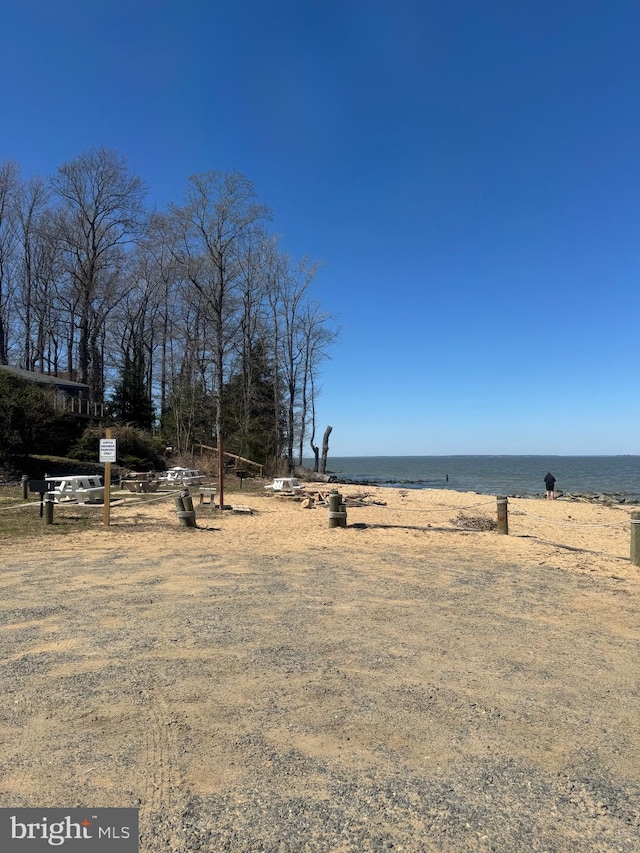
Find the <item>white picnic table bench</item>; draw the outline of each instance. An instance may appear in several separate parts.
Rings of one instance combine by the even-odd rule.
[[[214,504],[214,500],[216,491],[216,487],[211,487],[199,486],[199,502],[200,506],[209,505],[213,510]]]
[[[267,490],[270,490],[274,492],[285,493],[294,493],[304,490],[305,486],[295,477],[280,477],[274,479],[272,483],[263,487]]]
[[[52,496],[55,503],[75,501],[80,504],[104,502],[104,488],[101,477],[96,475],[62,475],[64,476],[46,478],[47,494]]]

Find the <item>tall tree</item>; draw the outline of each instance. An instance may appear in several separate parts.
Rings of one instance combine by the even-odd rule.
[[[116,383],[111,405],[113,414],[119,421],[148,431],[152,429],[154,418],[153,407],[147,390],[145,365],[140,350],[134,350],[132,354],[126,353],[124,363],[121,370],[120,380]]]
[[[21,187],[16,202],[16,223],[19,246],[19,257],[16,262],[16,277],[19,282],[23,343],[21,361],[23,368],[33,371],[38,361],[42,364],[44,345],[42,338],[45,332],[43,317],[49,307],[50,264],[52,256],[42,228],[48,197],[45,182],[40,178],[34,177]]]
[[[315,399],[319,390],[317,381],[320,365],[328,356],[328,349],[336,340],[338,333],[333,327],[334,317],[322,311],[319,303],[311,302],[306,305],[301,321],[301,331],[303,339],[303,367],[300,397],[300,425],[298,439],[298,464],[302,465],[304,440],[308,426],[311,430],[310,444],[314,454],[314,470],[318,471],[318,449],[315,445]]]
[[[77,363],[79,380],[90,385],[96,393],[101,394],[104,382],[101,348],[104,333],[103,324],[114,300],[113,288],[118,283],[118,272],[126,246],[134,240],[140,229],[145,188],[140,178],[130,172],[123,157],[109,148],[90,149],[61,167],[52,180],[52,188],[59,202],[53,235],[62,254],[68,287],[67,301],[71,323],[77,323]],[[69,346],[69,373],[73,372],[72,350]]]
[[[305,363],[307,347],[307,338],[304,325],[306,306],[306,293],[316,273],[317,265],[310,265],[305,258],[293,270],[287,258],[283,262],[284,273],[281,278],[280,309],[279,321],[281,328],[279,336],[281,351],[280,363],[286,391],[287,460],[290,468],[293,464],[296,439],[296,432],[305,434],[306,403],[302,397],[307,388]]]
[[[180,314],[180,274],[179,265],[176,261],[176,242],[179,238],[174,217],[161,213],[154,213],[149,218],[142,250],[149,259],[148,263],[154,266],[153,278],[156,282],[158,299],[158,311],[156,315],[156,322],[158,327],[160,358],[157,367],[156,376],[159,389],[159,408],[161,419],[165,413],[169,388],[170,367],[174,329],[178,324],[178,318]]]
[[[239,287],[242,269],[241,260],[258,224],[267,217],[267,209],[256,202],[255,190],[251,182],[243,175],[210,171],[190,177],[184,206],[173,211],[181,226],[181,243],[177,256],[196,298],[200,300],[210,333],[212,366],[214,371],[214,392],[216,403],[215,429],[219,456],[219,494],[220,506],[224,504],[223,451],[223,398],[227,357],[231,346],[238,332],[239,320]]]
[[[19,170],[17,164],[10,162],[0,164],[0,364],[8,364],[8,349],[9,309],[13,288],[11,278],[12,265],[14,260],[17,238],[15,214],[16,210],[16,201],[20,184]]]

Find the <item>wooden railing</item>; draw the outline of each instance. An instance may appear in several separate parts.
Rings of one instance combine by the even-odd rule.
[[[225,458],[234,460],[236,469],[239,467],[239,462],[252,466],[258,470],[258,474],[261,478],[263,475],[263,465],[238,455],[224,451],[223,454]],[[217,448],[202,443],[198,443],[197,446],[200,450],[200,455],[203,456],[203,449],[213,453],[217,453]]]
[[[58,391],[54,398],[54,406],[56,410],[75,416],[99,419],[104,418],[104,404],[99,402],[69,395],[62,395]]]

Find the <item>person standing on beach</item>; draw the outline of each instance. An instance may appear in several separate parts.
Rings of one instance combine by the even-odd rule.
[[[554,476],[549,471],[545,476],[544,480],[546,489],[546,500],[554,500],[554,487],[556,480]]]

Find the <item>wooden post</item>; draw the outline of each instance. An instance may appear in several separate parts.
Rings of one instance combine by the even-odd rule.
[[[28,484],[29,476],[23,473],[21,483],[22,481],[22,499],[26,501],[28,498]]]
[[[195,512],[193,508],[193,502],[188,490],[189,489],[184,489],[175,499],[178,518],[182,526],[196,528]]]
[[[498,533],[501,534],[508,535],[508,500],[506,496],[497,496],[497,517]]]
[[[329,493],[329,511],[328,515],[329,519],[329,528],[346,527],[346,510],[345,506],[342,502],[343,500],[342,496],[335,490]]]
[[[631,564],[635,566],[640,566],[640,512],[635,511],[631,513],[631,537],[630,552]]]
[[[221,514],[224,509],[224,456],[222,435],[217,435],[218,457],[218,487],[219,507]]]
[[[54,504],[53,495],[46,494],[45,498],[45,502],[44,506],[45,512],[45,524],[49,525],[53,524],[54,508]]]
[[[111,473],[111,462],[105,462],[104,479],[104,501],[103,526],[110,526],[110,495]],[[105,438],[110,439],[112,438],[112,432],[111,428],[106,428],[105,433]]]

